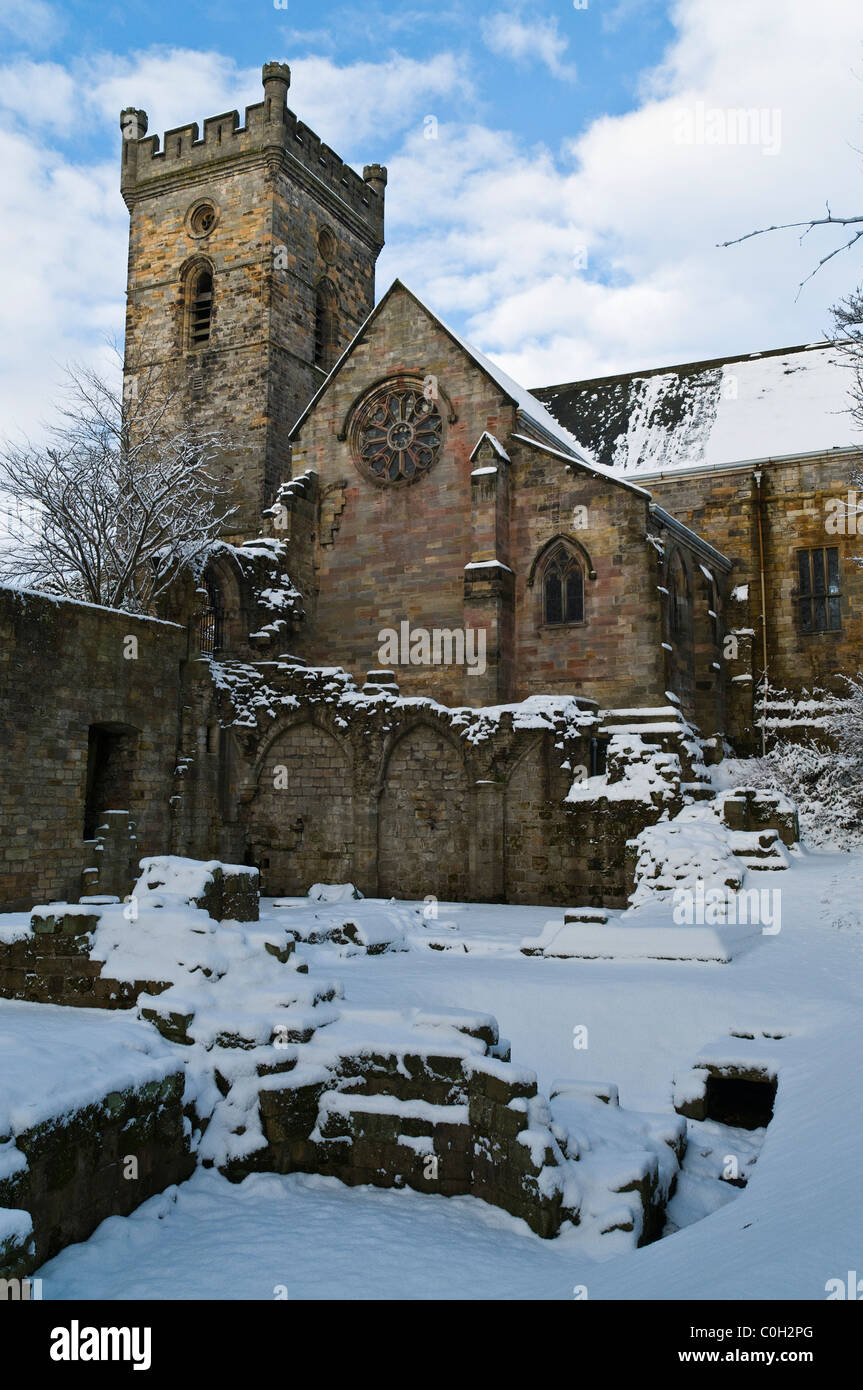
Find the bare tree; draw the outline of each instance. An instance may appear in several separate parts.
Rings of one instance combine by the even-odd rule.
[[[803,286],[833,257],[853,247],[863,236],[863,214],[844,217],[833,215],[828,203],[826,207],[827,216],[783,224],[776,224],[769,227],[754,230],[736,238],[717,244],[723,248],[739,244],[746,240],[778,231],[803,228],[800,238],[801,242],[814,228],[823,226],[858,227],[844,242],[835,247],[820,259],[810,273],[798,286],[798,295]]]
[[[179,391],[156,367],[126,373],[124,390],[113,386],[95,370],[80,366],[67,368],[67,394],[45,444],[5,444],[0,451],[0,490],[7,498],[6,544],[0,551],[0,580],[113,608],[152,613],[155,603],[182,570],[199,574],[235,509],[224,505],[226,495],[209,468],[227,442],[219,432],[198,430],[184,415]]]

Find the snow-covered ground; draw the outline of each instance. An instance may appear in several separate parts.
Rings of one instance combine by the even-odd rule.
[[[701,1152],[715,1141],[693,1125],[689,1176],[671,1213],[684,1228],[643,1249],[601,1260],[577,1228],[544,1242],[513,1218],[472,1198],[427,1197],[408,1191],[353,1190],[321,1177],[260,1175],[233,1186],[212,1171],[198,1171],[189,1182],[144,1204],[130,1217],[107,1220],[85,1244],[70,1247],[41,1269],[45,1298],[271,1299],[283,1290],[290,1298],[453,1299],[643,1299],[826,1299],[825,1284],[863,1266],[863,1110],[859,1061],[863,1035],[863,855],[802,851],[785,872],[748,873],[745,886],[781,891],[781,931],[752,935],[729,962],[550,959],[520,953],[521,940],[539,935],[555,909],[441,903],[436,919],[423,916],[423,904],[290,900],[266,903],[262,928],[286,924],[302,939],[350,919],[371,944],[395,935],[403,949],[371,955],[356,944],[301,944],[298,949],[310,964],[309,980],[340,978],[347,1003],[363,1009],[456,1008],[493,1013],[512,1044],[513,1062],[535,1068],[542,1093],[560,1078],[616,1083],[624,1108],[671,1113],[673,1077],[685,1074],[703,1048],[729,1060],[757,1055],[779,1072],[777,1107],[745,1189],[716,1185],[722,1205],[691,1225]],[[649,930],[671,925],[671,906],[653,902],[627,913],[624,922]]]

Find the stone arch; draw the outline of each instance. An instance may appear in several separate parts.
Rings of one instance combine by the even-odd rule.
[[[339,304],[337,290],[332,280],[326,275],[318,280],[315,290],[315,330],[314,353],[315,364],[324,371],[330,371],[338,357],[339,339]]]
[[[192,351],[207,346],[211,338],[215,304],[215,271],[212,261],[206,256],[196,255],[183,264],[180,274],[182,313],[182,332],[184,349]]]
[[[248,626],[243,620],[245,597],[243,587],[244,577],[237,561],[217,552],[208,563],[202,577],[200,587],[206,590],[206,600],[202,594],[204,610],[201,627],[201,650],[205,651],[204,639],[208,636],[207,615],[212,612],[215,639],[211,651],[232,651],[243,645]]]
[[[353,809],[351,760],[344,746],[326,729],[306,719],[281,728],[260,753],[256,766],[255,789],[248,808],[246,837],[251,861],[260,867],[263,893],[305,895],[314,882],[340,883],[352,880],[354,852]]]
[[[584,569],[585,577],[592,581],[596,580],[597,574],[586,546],[574,534],[562,532],[553,536],[543,543],[534,556],[529,572],[527,582],[528,587],[532,587],[536,580],[538,573],[548,557],[558,545],[562,545],[580,559]]]
[[[462,900],[470,897],[469,847],[471,820],[470,789],[461,751],[440,728],[426,721],[416,723],[393,742],[386,760],[378,807],[378,858],[379,894],[415,900],[432,894],[443,900]]]

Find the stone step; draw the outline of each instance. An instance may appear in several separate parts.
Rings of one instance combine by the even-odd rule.
[[[680,784],[680,793],[694,801],[706,801],[714,799],[716,794],[715,789],[711,783],[706,781],[695,781]]]

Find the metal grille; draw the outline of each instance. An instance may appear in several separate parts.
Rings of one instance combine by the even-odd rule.
[[[207,601],[200,618],[200,650],[203,655],[211,655],[223,646],[224,613],[218,602],[218,596],[211,585],[207,583]]]

